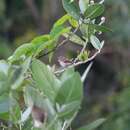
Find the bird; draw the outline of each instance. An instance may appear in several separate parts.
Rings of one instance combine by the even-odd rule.
[[[71,65],[73,63],[73,59],[68,59],[62,56],[60,56],[59,58],[58,56],[58,61],[61,67],[65,67]]]

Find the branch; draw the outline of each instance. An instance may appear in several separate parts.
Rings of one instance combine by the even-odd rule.
[[[93,60],[100,52],[100,51],[99,49],[96,53],[85,61],[81,61],[74,63],[73,63],[70,65],[60,70],[53,72],[56,74],[62,73],[63,72],[68,68],[72,68],[80,65],[83,64],[87,63]]]

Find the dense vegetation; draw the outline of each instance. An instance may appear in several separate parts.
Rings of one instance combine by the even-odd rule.
[[[0,3],[0,53],[1,59],[9,57],[7,60],[0,60],[0,129],[25,130],[32,129],[37,130],[37,127],[42,127],[49,130],[64,130],[71,127],[71,123],[73,129],[86,130],[98,129],[103,130],[115,129],[122,130],[122,129],[129,130],[130,126],[129,124],[130,118],[129,114],[130,110],[129,100],[130,92],[129,67],[130,63],[126,60],[129,56],[128,48],[124,48],[129,46],[129,34],[130,30],[129,23],[129,1],[119,0],[120,1],[109,0],[105,2],[105,7],[107,8],[104,15],[107,16],[107,23],[111,28],[111,30],[102,25],[105,19],[100,17],[104,10],[104,6],[98,2],[94,3],[93,1],[83,0],[78,1],[74,0],[63,0],[63,7],[67,13],[62,17],[63,11],[61,8],[61,0],[58,4],[58,0],[51,1],[45,1],[37,0],[34,5],[34,0],[27,0],[23,1],[15,0],[11,2],[8,0],[1,0]],[[67,64],[62,64],[63,56],[61,59],[56,52],[60,49],[65,55]],[[42,117],[40,124],[37,121],[35,114],[39,113]],[[80,75],[72,68],[81,66],[79,70],[84,72]],[[67,46],[67,52],[64,52],[65,45],[73,48],[73,52],[71,52]],[[92,70],[87,81],[85,79],[91,66]],[[107,39],[107,43],[102,52],[101,50],[105,42],[100,39]],[[95,60],[93,59],[101,52],[101,63],[100,58]],[[102,36],[100,32],[108,32],[106,36]],[[59,67],[55,61],[59,61],[61,67]],[[85,64],[85,69],[82,70],[82,64]],[[95,69],[92,67],[92,63],[89,61],[94,61],[93,65]],[[91,80],[91,75],[96,77]],[[58,7],[55,5],[55,1],[57,1]],[[38,60],[39,59],[44,60],[44,63]],[[80,128],[78,127],[88,124],[88,125]],[[13,50],[18,46],[20,46],[13,52]],[[60,18],[55,14],[60,14]],[[41,36],[36,36],[36,32]],[[83,89],[83,83],[84,82],[85,89]],[[85,94],[83,99],[83,90]],[[87,87],[91,85],[91,89]],[[38,112],[34,113],[36,109]],[[44,15],[42,20],[42,15]]]

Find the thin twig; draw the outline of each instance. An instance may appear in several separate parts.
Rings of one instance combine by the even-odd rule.
[[[82,64],[88,63],[89,62],[93,60],[100,52],[100,50],[98,51],[92,56],[85,61],[78,61],[80,62],[73,63],[70,65],[60,70],[53,72],[56,74],[62,73],[63,72],[68,68],[70,68],[78,66]]]

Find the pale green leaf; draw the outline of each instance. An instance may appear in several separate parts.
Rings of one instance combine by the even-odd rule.
[[[108,28],[102,25],[90,24],[88,25],[91,26],[97,31],[102,32],[111,32],[111,29]]]
[[[8,73],[9,66],[7,62],[3,60],[1,60],[0,63],[0,72],[2,72],[7,75]]]
[[[9,112],[9,106],[10,102],[9,97],[8,95],[4,95],[0,96],[0,115],[1,113],[5,113]]]
[[[8,77],[8,76],[7,74],[6,76],[4,72],[0,72],[0,95],[1,95],[7,91],[9,91]]]
[[[62,81],[61,86],[58,92],[56,99],[57,103],[61,104],[65,104],[70,103],[74,101],[78,101],[81,102],[83,96],[83,92],[82,83],[80,77],[78,73],[75,72],[70,75],[72,76],[68,76],[66,79],[66,77],[61,79],[63,80]]]
[[[101,4],[95,4],[88,6],[88,7],[85,12],[84,14],[86,18],[94,19],[95,18],[101,15],[104,11],[104,6]]]
[[[70,118],[79,110],[80,106],[80,102],[79,101],[75,101],[67,104],[62,105],[59,111],[58,112],[58,116],[61,118],[65,119],[66,118]]]
[[[24,96],[25,102],[28,107],[32,107],[32,105],[34,105],[42,109],[47,113],[48,117],[49,118],[53,118],[51,117],[55,115],[55,111],[51,103],[46,97],[46,96],[40,93],[40,91],[38,91],[38,89],[28,86],[27,86],[24,91]]]
[[[89,4],[89,0],[79,0],[79,6],[82,14],[84,14],[84,13],[86,10]]]
[[[32,65],[32,73],[34,80],[35,81],[37,86],[52,102],[54,102],[56,96],[59,88],[60,82],[49,69],[47,66],[38,60],[33,60]]]
[[[82,127],[76,130],[93,130],[100,126],[101,125],[107,120],[103,118],[102,118],[100,119],[99,119],[93,122],[88,125]]]
[[[38,56],[43,50],[44,53],[44,50],[48,49],[49,46],[54,46],[52,44],[56,42],[54,40],[50,40],[48,41],[47,41],[44,43],[40,45],[39,46],[35,52],[34,53],[34,57]]]
[[[50,34],[52,39],[56,39],[60,37],[59,36],[63,35],[62,34],[70,32],[71,27],[65,27],[61,25],[59,26],[54,26],[51,31]]]
[[[21,58],[26,56],[28,52],[29,53],[30,52],[31,54],[29,55],[33,54],[31,52],[33,52],[34,46],[32,44],[28,43],[27,43],[25,44],[24,44],[17,48],[13,55],[11,57],[10,56],[8,60],[11,62],[13,62],[19,60]]]
[[[90,24],[82,24],[80,27],[80,29],[83,35],[84,39],[85,39],[87,40],[91,38],[89,37],[95,33],[94,31],[94,27],[89,25]]]
[[[10,81],[11,87],[12,89],[16,89],[19,88],[22,83],[24,79],[24,76],[28,69],[30,65],[31,59],[31,57],[27,58],[21,66],[22,67],[16,67],[14,70],[15,71],[12,71],[11,75],[10,73]],[[13,67],[11,68],[13,69]]]
[[[95,49],[100,50],[102,48],[102,44],[101,43],[97,37],[93,35],[91,35],[90,40],[91,43]]]
[[[65,34],[62,35],[67,38],[68,37],[70,36],[69,40],[79,45],[83,45],[82,46],[86,43],[77,35],[72,33],[70,34],[65,33]]]

